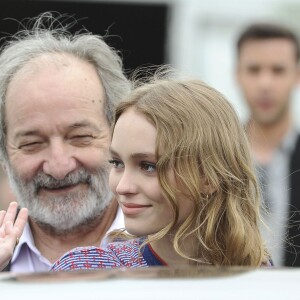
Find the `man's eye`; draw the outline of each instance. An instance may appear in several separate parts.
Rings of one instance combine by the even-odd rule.
[[[86,140],[92,139],[95,137],[91,135],[76,135],[71,137],[73,138],[71,139],[75,139]]]
[[[35,151],[36,150],[40,147],[41,147],[42,143],[43,142],[32,142],[30,143],[22,144],[19,146],[19,150],[20,149],[27,152]]]
[[[94,138],[94,136],[90,135],[75,135],[77,136],[72,136],[71,138],[72,142],[86,144],[90,143]]]
[[[273,69],[273,73],[277,75],[279,75],[284,74],[286,70],[285,69],[284,67],[278,66],[279,67],[274,67]]]
[[[147,162],[141,162],[140,166],[142,170],[146,171],[147,172],[155,172],[156,170],[156,164]]]
[[[248,73],[253,74],[258,74],[260,71],[260,67],[258,66],[249,66],[248,69]]]
[[[124,167],[123,161],[122,163],[120,160],[112,159],[113,160],[109,160],[109,162],[113,167],[114,168],[120,169]]]

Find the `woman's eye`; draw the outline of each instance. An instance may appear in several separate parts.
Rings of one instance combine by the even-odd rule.
[[[155,172],[156,170],[156,164],[152,163],[145,162],[141,162],[141,169],[147,172]]]
[[[124,167],[123,161],[122,163],[120,160],[112,159],[113,160],[109,160],[109,163],[115,168],[119,169]]]

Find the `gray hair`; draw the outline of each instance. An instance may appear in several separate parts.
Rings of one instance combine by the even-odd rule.
[[[10,41],[3,46],[0,56],[0,161],[8,159],[6,148],[6,130],[5,109],[6,95],[9,83],[19,70],[27,64],[31,60],[44,54],[50,54],[61,53],[68,54],[88,62],[94,66],[103,85],[106,97],[105,112],[109,125],[111,125],[114,113],[115,105],[130,91],[131,86],[123,72],[123,66],[121,58],[115,50],[107,45],[101,36],[93,34],[85,30],[72,34],[69,30],[75,23],[74,18],[72,24],[62,25],[62,19],[69,21],[71,16],[59,15],[54,17],[52,13],[44,13],[30,20],[31,29],[24,29],[15,34]]]

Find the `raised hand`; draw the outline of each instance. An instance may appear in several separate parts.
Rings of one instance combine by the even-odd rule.
[[[17,242],[22,234],[28,217],[28,211],[26,208],[22,208],[16,218],[17,211],[18,205],[16,202],[11,202],[9,206],[7,211],[0,211],[0,270],[2,270],[8,263],[12,256],[15,247]]]

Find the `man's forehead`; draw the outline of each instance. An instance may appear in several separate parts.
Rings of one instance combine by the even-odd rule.
[[[105,90],[94,65],[82,59],[67,53],[46,53],[34,58],[21,67],[12,78],[8,86],[6,97],[8,98],[9,90],[13,88],[14,89],[20,87],[24,88],[23,82],[27,82],[27,85],[32,83],[32,87],[38,92],[42,92],[43,88],[39,86],[41,82],[46,84],[47,89],[51,83],[50,78],[53,78],[52,85],[54,84],[56,90],[60,88],[59,93],[66,92],[71,88],[74,92],[74,96],[77,97],[84,98],[85,97],[100,100],[104,103],[105,97]],[[76,90],[79,91],[76,96]],[[39,83],[35,84],[38,79]]]
[[[7,118],[9,112],[18,113],[22,117],[34,114],[50,114],[58,109],[65,111],[72,115],[77,114],[76,112],[85,111],[89,112],[93,111],[103,117],[105,105],[105,92],[97,73],[91,64],[82,60],[67,56],[65,60],[63,55],[43,55],[31,61],[19,71],[19,72],[11,81],[7,89],[5,109]],[[70,69],[60,69],[70,66]]]
[[[78,58],[71,54],[61,52],[63,53],[44,53],[33,58],[25,63],[17,72],[14,77],[33,74],[37,73],[46,69],[51,69],[53,68],[58,70],[62,68],[78,66],[78,68],[80,64],[87,64],[91,65],[90,63]]]
[[[245,41],[241,46],[239,53],[239,59],[244,58],[246,54],[248,57],[255,56],[259,54],[264,54],[271,53],[278,56],[285,55],[286,58],[291,58],[296,60],[296,56],[297,52],[296,45],[291,40],[284,38],[277,38],[257,39],[253,38]]]

